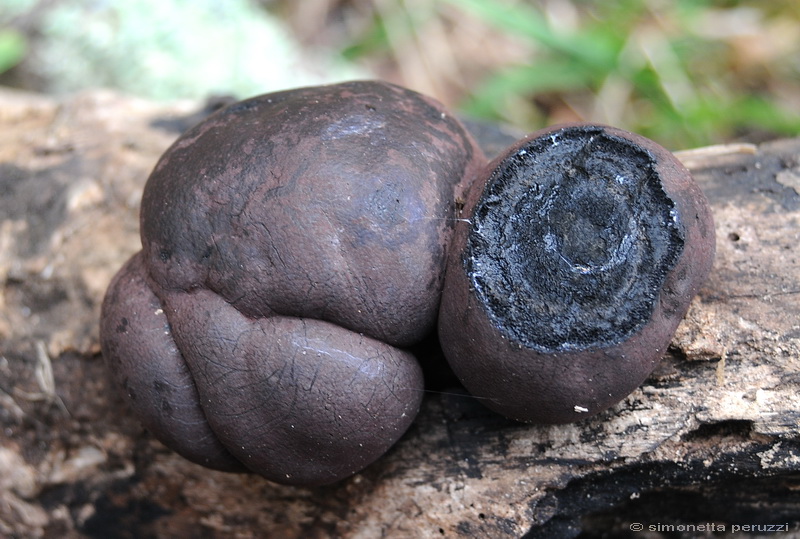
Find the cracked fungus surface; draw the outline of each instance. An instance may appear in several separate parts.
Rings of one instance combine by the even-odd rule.
[[[683,252],[684,231],[674,203],[663,189],[653,155],[631,142],[597,128],[570,127],[533,139],[504,160],[493,172],[474,211],[464,261],[469,279],[488,315],[510,340],[543,352],[567,351],[615,345],[637,332],[650,319],[666,276]]]

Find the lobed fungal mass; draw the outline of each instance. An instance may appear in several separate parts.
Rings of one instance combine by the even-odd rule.
[[[194,462],[219,470],[256,472],[275,482],[303,485],[331,483],[354,474],[378,458],[404,433],[419,410],[423,388],[422,369],[406,348],[429,334],[435,326],[454,215],[455,199],[486,159],[459,121],[434,100],[397,86],[369,80],[333,85],[298,89],[255,97],[222,109],[182,135],[161,157],[144,188],[141,211],[142,250],[128,261],[111,283],[103,304],[100,345],[113,377],[142,423],[167,445]]]
[[[182,135],[163,155],[145,184],[140,215],[142,248],[116,273],[103,301],[100,329],[101,348],[114,380],[138,418],[163,443],[194,462],[219,470],[257,473],[275,482],[316,486],[349,477],[380,457],[402,436],[419,410],[423,389],[422,369],[408,348],[438,330],[439,341],[450,366],[469,391],[494,410],[520,422],[561,423],[582,419],[614,405],[640,385],[654,368],[712,266],[715,242],[713,219],[705,198],[687,170],[667,150],[640,136],[607,126],[579,124],[549,128],[522,138],[489,163],[464,126],[437,101],[398,86],[374,81],[359,81],[262,95],[225,107]]]

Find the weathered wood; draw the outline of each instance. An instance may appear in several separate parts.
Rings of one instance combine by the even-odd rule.
[[[583,530],[627,532],[635,522],[647,526],[721,526],[774,524],[797,530],[800,523],[800,394],[800,139],[680,153],[709,197],[716,216],[718,252],[714,273],[691,309],[658,370],[638,390],[612,410],[581,423],[558,426],[524,426],[497,417],[453,383],[431,348],[421,357],[437,375],[416,424],[390,453],[360,474],[335,486],[313,489],[278,486],[255,476],[216,473],[196,466],[171,453],[142,429],[110,386],[98,346],[97,323],[100,301],[111,277],[128,256],[140,248],[137,216],[142,187],[152,166],[197,108],[191,103],[163,106],[104,92],[90,92],[60,101],[0,91],[0,518],[0,536],[35,537],[265,537],[521,537],[570,537]]]

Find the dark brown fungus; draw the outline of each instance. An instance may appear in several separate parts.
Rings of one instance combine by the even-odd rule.
[[[513,419],[526,422],[559,423],[580,420],[616,404],[643,382],[663,355],[679,323],[711,269],[716,246],[712,216],[705,197],[687,171],[670,152],[643,137],[610,127],[580,124],[546,129],[524,138],[491,163],[467,195],[462,222],[458,222],[451,247],[439,323],[440,341],[450,364],[468,390],[493,409]]]
[[[122,268],[111,284],[103,305],[100,340],[105,358],[136,414],[162,442],[195,462],[223,470],[249,469],[277,482],[308,485],[330,483],[357,472],[383,454],[407,428],[419,409],[423,385],[421,370],[413,357],[398,347],[410,345],[431,331],[436,321],[456,199],[464,183],[485,165],[485,158],[460,123],[436,101],[393,85],[366,81],[285,91],[257,97],[226,107],[180,137],[162,157],[145,185],[141,211],[142,250]]]

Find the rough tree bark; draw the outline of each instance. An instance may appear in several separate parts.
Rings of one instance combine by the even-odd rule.
[[[658,537],[683,529],[686,537],[746,525],[772,525],[796,531],[800,523],[800,394],[800,254],[800,139],[680,153],[711,201],[716,217],[718,252],[714,273],[693,305],[658,370],[624,402],[595,418],[562,427],[514,424],[491,413],[452,382],[435,351],[423,352],[437,380],[414,426],[386,456],[360,474],[335,486],[313,489],[278,486],[255,476],[217,473],[195,466],[169,451],[142,429],[110,386],[98,345],[98,309],[108,282],[127,257],[140,248],[137,214],[142,188],[153,164],[180,131],[199,117],[194,103],[163,106],[95,90],[60,101],[2,90],[0,94],[0,468],[0,536],[19,537],[520,537],[564,537],[630,533],[638,522],[646,533],[629,536]]]

